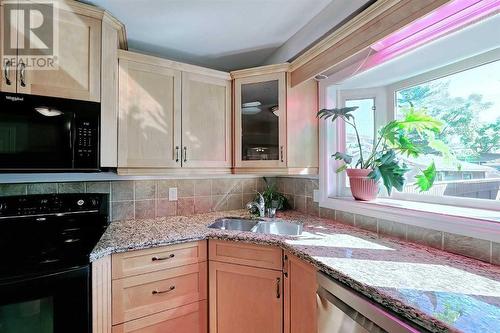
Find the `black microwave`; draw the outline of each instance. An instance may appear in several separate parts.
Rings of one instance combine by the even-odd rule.
[[[19,94],[0,93],[0,172],[69,171],[99,171],[100,103],[49,97]]]

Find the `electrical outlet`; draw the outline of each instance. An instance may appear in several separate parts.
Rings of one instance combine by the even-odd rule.
[[[177,193],[177,188],[175,187],[173,188],[169,188],[169,201],[176,201],[178,200]]]

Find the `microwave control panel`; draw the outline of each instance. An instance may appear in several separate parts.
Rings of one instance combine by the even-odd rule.
[[[76,124],[76,128],[74,158],[76,168],[95,168],[98,162],[99,151],[98,150],[99,136],[97,124],[93,120],[77,119]]]

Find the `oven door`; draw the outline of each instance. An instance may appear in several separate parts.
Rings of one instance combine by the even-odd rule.
[[[28,279],[19,279],[13,282],[0,282],[0,333],[90,333],[90,292],[89,267],[85,266],[61,272]]]

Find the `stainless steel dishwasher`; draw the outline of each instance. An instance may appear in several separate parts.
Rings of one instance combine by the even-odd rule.
[[[394,316],[385,311],[380,307],[368,301],[347,288],[341,285],[322,273],[317,273],[318,286],[317,297],[318,323],[318,333],[381,333],[385,332],[394,333],[414,333],[423,332],[410,326]]]

